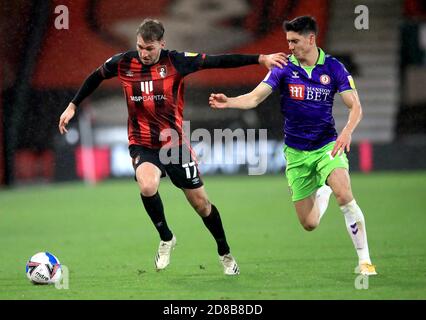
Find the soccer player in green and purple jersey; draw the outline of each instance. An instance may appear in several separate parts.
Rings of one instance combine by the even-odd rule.
[[[328,205],[330,193],[334,194],[344,216],[347,228],[358,255],[359,272],[364,275],[377,275],[375,267],[371,262],[369,253],[364,215],[353,197],[348,170],[349,166],[345,151],[350,152],[351,135],[361,119],[362,109],[352,77],[341,63],[337,59],[325,54],[323,50],[316,45],[317,25],[313,17],[303,16],[290,21],[285,21],[283,25],[291,53],[290,63],[282,69],[273,68],[262,82],[250,93],[236,97],[228,97],[223,94],[211,94],[209,101],[211,107],[220,109],[227,108],[247,109],[254,108],[268,97],[273,90],[279,90],[281,95],[281,111],[284,116],[284,153],[287,161],[286,174],[297,214],[300,222],[307,231],[312,231],[317,227]],[[339,136],[336,131],[332,111],[335,92],[340,94],[345,104],[349,109],[349,120]]]

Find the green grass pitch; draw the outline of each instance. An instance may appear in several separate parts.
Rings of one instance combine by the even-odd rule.
[[[136,184],[130,179],[104,182],[92,188],[78,183],[26,187],[0,191],[0,299],[257,299],[426,299],[426,172],[396,173],[352,174],[352,183],[355,196],[366,217],[370,253],[380,275],[368,279],[368,289],[356,289],[354,269],[358,259],[345,227],[344,220],[333,197],[318,229],[307,233],[299,224],[287,191],[286,181],[283,176],[204,177],[204,181],[211,201],[219,208],[232,251],[240,266],[241,274],[237,277],[225,277],[219,264],[215,243],[200,219],[185,200],[183,193],[165,179],[160,188],[169,224],[177,237],[178,244],[172,255],[168,269],[156,273],[153,261],[159,238],[141,204]],[[51,251],[69,270],[69,288],[58,290],[53,285],[37,286],[30,283],[25,276],[25,265],[28,258],[38,251]]]

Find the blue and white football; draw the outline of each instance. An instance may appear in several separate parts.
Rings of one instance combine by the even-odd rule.
[[[54,283],[60,280],[62,273],[61,265],[58,259],[52,254],[48,252],[39,252],[32,256],[29,260],[26,265],[26,274],[29,280],[37,284],[49,284]]]

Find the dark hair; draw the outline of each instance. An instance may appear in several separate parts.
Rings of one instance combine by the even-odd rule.
[[[144,41],[159,41],[163,39],[164,32],[164,28],[163,24],[159,21],[154,19],[149,18],[145,19],[144,19],[138,28],[136,34],[141,36]]]
[[[317,35],[318,31],[318,27],[315,19],[311,16],[301,16],[289,21],[284,21],[283,24],[283,28],[285,32],[293,31],[294,32],[305,35],[312,32],[316,35]]]

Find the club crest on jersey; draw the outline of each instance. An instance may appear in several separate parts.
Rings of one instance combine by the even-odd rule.
[[[330,77],[328,75],[324,74],[320,76],[320,82],[324,85],[326,85],[330,83]]]
[[[162,77],[160,78],[165,78],[167,74],[167,69],[166,65],[162,65],[158,67],[157,68],[157,73]]]

